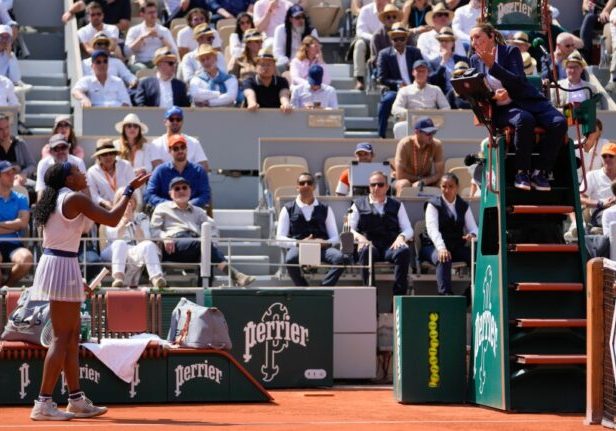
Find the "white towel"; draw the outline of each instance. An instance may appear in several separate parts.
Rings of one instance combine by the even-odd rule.
[[[144,333],[133,336],[127,339],[109,339],[105,338],[101,340],[100,344],[94,343],[84,343],[81,345],[90,351],[104,364],[120,378],[128,384],[132,381],[135,366],[143,352],[151,340],[156,340],[162,344],[168,343],[156,335]]]

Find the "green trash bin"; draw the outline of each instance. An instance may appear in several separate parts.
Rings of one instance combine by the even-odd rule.
[[[394,393],[397,401],[403,403],[428,403],[432,402],[455,403],[463,403],[465,398],[466,330],[466,298],[461,296],[396,296],[394,300]]]
[[[333,382],[333,290],[321,288],[271,288],[249,289],[210,288],[204,291],[204,305],[218,307],[224,314],[228,325],[233,346],[231,353],[237,361],[247,369],[265,388],[293,388],[323,386],[331,386]]]

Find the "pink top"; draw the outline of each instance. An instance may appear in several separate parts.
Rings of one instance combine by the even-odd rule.
[[[330,85],[331,79],[328,72],[328,67],[325,63],[321,62],[312,62],[308,59],[302,60],[296,59],[298,58],[293,58],[290,63],[291,84],[295,86],[301,85],[307,82],[307,77],[309,68],[314,64],[318,64],[322,66],[324,70],[322,84]]]

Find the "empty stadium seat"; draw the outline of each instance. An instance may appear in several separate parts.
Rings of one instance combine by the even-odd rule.
[[[216,30],[220,32],[221,29],[226,26],[233,26],[235,29],[236,22],[236,18],[225,18],[217,21],[216,28]]]
[[[339,180],[340,176],[345,169],[348,169],[349,165],[347,164],[341,164],[339,165],[333,165],[328,168],[325,173],[326,181],[328,189],[330,195],[335,195],[336,188]]]
[[[326,36],[330,36],[337,33],[340,26],[340,22],[344,15],[344,10],[341,0],[310,0],[306,8],[306,12],[310,19],[311,23],[321,37]]]
[[[445,172],[450,172],[451,168],[461,167],[465,167],[464,161],[464,157],[450,157],[445,160]]]
[[[350,165],[353,160],[355,160],[355,157],[351,156],[331,156],[333,157],[328,157],[324,160],[324,164],[323,171],[325,174],[331,166],[338,165]]]
[[[176,18],[171,21],[171,22],[169,27],[171,31],[179,27],[180,29],[188,25],[187,19],[185,18]],[[175,36],[174,39],[175,41]]]
[[[222,43],[222,47],[223,49],[229,46],[229,43],[230,35],[235,32],[235,24],[233,25],[228,25],[220,27],[218,27],[219,36],[220,36]]]
[[[270,166],[277,165],[282,165],[286,164],[293,165],[300,165],[304,166],[305,170],[308,171],[308,164],[305,158],[300,156],[271,156],[263,158],[261,171],[263,175]]]

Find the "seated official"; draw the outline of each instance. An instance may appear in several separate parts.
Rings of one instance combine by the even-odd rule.
[[[338,102],[336,92],[334,88],[323,83],[323,68],[319,65],[314,65],[310,67],[307,77],[307,82],[294,87],[291,96],[291,103],[293,107],[298,109],[302,108],[311,109],[338,109]]]
[[[394,164],[396,176],[395,188],[398,196],[402,193],[402,188],[409,187],[435,186],[444,173],[444,165],[443,146],[440,140],[433,138],[438,129],[429,117],[420,117],[414,125],[415,133],[400,140],[397,145]]]
[[[208,45],[201,45],[198,50],[197,57],[203,70],[194,75],[190,80],[189,91],[192,98],[193,102],[196,107],[210,107],[233,106],[236,101],[238,93],[238,82],[235,76],[225,73],[217,67],[217,58],[218,52],[212,47]]]
[[[427,231],[431,244],[423,243],[420,252],[420,260],[429,261],[436,266],[437,287],[440,295],[452,295],[451,274],[451,266],[452,262],[462,261],[471,267],[471,254],[466,242],[477,236],[478,229],[469,204],[458,195],[459,180],[455,174],[448,173],[443,175],[440,186],[442,195],[433,199],[426,204],[425,215]]]
[[[93,74],[84,76],[77,81],[72,91],[72,96],[79,101],[83,107],[108,107],[131,106],[131,102],[126,87],[121,79],[108,73],[109,54],[103,50],[97,50],[92,55],[92,66]]]
[[[140,80],[134,96],[134,100],[135,106],[149,106],[165,108],[170,108],[174,106],[186,107],[190,106],[190,99],[188,95],[186,84],[175,77],[177,65],[177,56],[165,47],[156,50],[153,62],[155,66],[156,74]]]
[[[188,181],[181,177],[175,177],[169,183],[168,192],[172,200],[160,203],[154,210],[150,226],[153,238],[163,238],[163,261],[197,263],[201,262],[201,225],[205,222],[213,223],[213,219],[209,217],[203,209],[191,203],[191,187]],[[255,277],[244,274],[230,267],[231,280],[237,287],[245,287],[255,281]],[[211,262],[217,264],[218,270],[227,271],[228,264],[223,253],[212,243],[211,252]]]
[[[88,186],[92,201],[101,206],[109,210],[113,208],[113,203],[115,194],[118,188],[128,186],[131,181],[135,178],[134,170],[128,161],[117,158],[119,151],[115,146],[111,139],[104,138],[97,140],[96,150],[92,157],[97,162],[88,169],[87,174]]]
[[[15,286],[31,270],[33,258],[31,251],[23,246],[19,238],[22,230],[28,228],[30,213],[27,197],[12,190],[16,174],[19,168],[3,159],[0,163],[0,263],[12,263],[13,265],[8,276],[4,280],[0,272],[0,285]]]
[[[515,187],[522,190],[530,190],[532,186],[539,191],[550,191],[551,187],[548,178],[548,173],[552,171],[560,150],[563,146],[568,127],[565,117],[532,85],[527,80],[523,68],[521,53],[517,47],[505,45],[503,36],[489,24],[478,24],[470,31],[471,41],[475,53],[471,58],[471,67],[485,73],[489,87],[495,92],[493,98],[495,102],[492,117],[493,124],[497,127],[513,126],[514,130],[513,142],[516,153],[515,158],[515,167],[517,171],[514,182]],[[539,157],[531,160],[531,154],[535,145],[534,127],[539,126],[545,130],[539,149]]]
[[[208,174],[201,165],[193,163],[187,160],[187,141],[184,135],[173,135],[168,138],[168,147],[172,160],[162,163],[155,168],[147,185],[145,193],[145,202],[153,207],[170,200],[169,187],[171,180],[177,177],[182,177],[190,186],[190,203],[195,206],[203,208],[209,204],[210,198],[210,190]]]
[[[370,143],[362,142],[357,144],[354,154],[357,162],[360,163],[372,163],[374,156],[374,151],[373,147]],[[335,191],[336,195],[341,196],[347,196],[351,194],[351,189],[349,176],[350,174],[350,169],[346,168],[341,174]]]
[[[408,276],[409,266],[413,259],[414,250],[407,245],[407,241],[413,241],[413,230],[404,206],[397,200],[386,195],[389,188],[386,174],[376,170],[369,178],[370,195],[357,198],[351,207],[351,213],[349,217],[349,224],[358,246],[359,264],[367,266],[369,262],[369,253],[372,248],[372,262],[387,261],[394,264],[394,278],[393,295],[406,295],[408,288]],[[369,272],[367,268],[363,270],[363,283],[368,286],[369,278]]]
[[[281,112],[288,113],[293,110],[290,100],[289,82],[283,77],[276,76],[276,59],[267,49],[261,49],[257,56],[257,72],[255,77],[247,79],[243,84],[246,106],[249,111],[256,111],[260,108],[280,108]]]
[[[301,269],[297,266],[299,262],[299,247],[298,242],[305,241],[315,241],[321,243],[321,260],[333,265],[342,265],[346,262],[342,253],[331,245],[340,241],[336,223],[332,209],[318,201],[314,196],[315,185],[313,176],[309,173],[301,173],[297,180],[297,190],[299,194],[295,200],[286,204],[281,210],[279,215],[276,239],[283,242],[282,246],[288,248],[286,255],[285,263],[292,266],[287,267],[288,272],[295,286],[309,286],[308,282],[301,273]],[[334,286],[345,268],[331,268],[321,283],[322,286]]]

